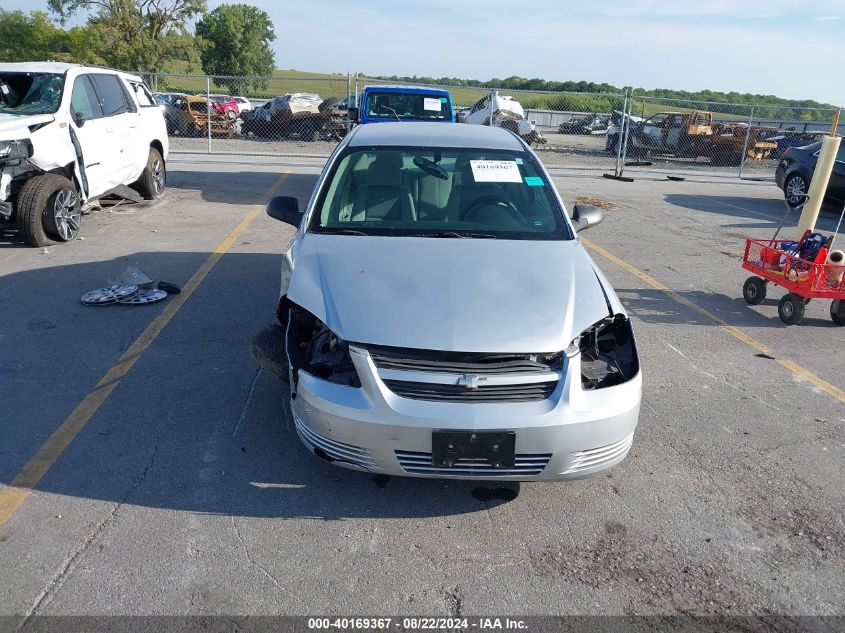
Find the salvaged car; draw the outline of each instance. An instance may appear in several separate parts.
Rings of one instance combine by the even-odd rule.
[[[646,155],[651,153],[668,154],[683,157],[710,156],[711,138],[712,132],[712,113],[703,111],[692,111],[687,113],[673,112],[661,112],[638,122],[631,122],[628,132],[628,153],[635,155]]]
[[[586,477],[619,463],[631,447],[640,407],[642,378],[631,322],[609,283],[576,237],[578,232],[602,220],[599,208],[575,205],[570,219],[550,176],[524,140],[497,127],[409,122],[358,126],[336,147],[302,212],[295,197],[272,198],[267,214],[297,228],[283,258],[275,351],[285,350],[292,416],[301,441],[319,458],[350,469],[405,476],[515,480],[556,480]]]
[[[621,111],[615,110],[611,114],[608,127],[606,134],[606,139],[605,150],[616,153],[618,150],[619,138],[622,131],[622,125],[624,120],[625,125],[633,125],[645,120],[641,117],[626,114]]]
[[[215,137],[231,137],[235,135],[238,126],[237,117],[232,117],[230,113],[220,108],[202,96],[188,96],[174,103],[176,121],[175,126],[177,133],[186,136],[206,136],[209,132],[209,125],[211,135]]]
[[[779,129],[767,126],[751,125],[741,123],[714,123],[712,127],[712,133],[709,137],[709,153],[710,159],[713,164],[734,166],[738,165],[746,158],[757,161],[766,160],[777,147],[777,143],[767,138],[778,133]]]
[[[280,138],[296,136],[302,140],[312,142],[322,139],[340,139],[346,132],[346,120],[340,117],[333,109],[339,100],[333,99],[323,100],[319,95],[311,93],[296,93],[275,97],[261,106],[243,114],[242,134],[268,138]]]
[[[522,105],[511,96],[502,96],[495,92],[492,115],[493,125],[501,127],[518,135],[528,144],[545,144],[546,140],[537,128],[535,123],[527,119]],[[483,125],[490,125],[491,111],[491,98],[489,94],[478,100],[466,114],[462,116],[464,123]]]
[[[135,75],[103,68],[51,62],[0,63],[0,221],[16,220],[21,236],[29,245],[42,246],[52,241],[69,241],[79,236],[82,212],[99,199],[112,194],[137,200],[159,198],[165,187],[168,140],[163,112],[142,79]]]
[[[574,117],[568,121],[561,123],[558,129],[558,133],[563,134],[585,134],[590,135],[607,133],[610,120],[610,115],[594,113],[593,114]]]
[[[454,122],[453,101],[450,91],[429,87],[403,86],[379,86],[366,86],[361,93],[360,108],[353,109],[352,118],[357,123],[364,124],[397,121],[421,121],[450,123]]]

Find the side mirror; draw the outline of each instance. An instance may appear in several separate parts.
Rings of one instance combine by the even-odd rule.
[[[266,212],[268,216],[288,224],[296,228],[301,224],[303,214],[299,209],[298,199],[294,197],[284,196],[277,196],[270,199],[266,207]]]
[[[86,120],[85,114],[81,112],[75,112],[73,116],[75,124],[79,129],[83,126]]]
[[[603,211],[598,207],[590,205],[579,204],[575,204],[573,208],[572,223],[577,233],[598,224],[603,220]]]
[[[350,121],[358,122],[359,118],[359,109],[356,107],[349,107],[347,115]]]

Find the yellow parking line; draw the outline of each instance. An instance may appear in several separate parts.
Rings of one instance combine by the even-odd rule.
[[[199,286],[220,259],[255,219],[262,209],[260,202],[247,213],[241,221],[214,250],[184,286],[180,294],[173,296],[164,309],[138,337],[113,367],[108,370],[95,387],[67,417],[12,480],[9,486],[0,490],[0,527],[6,524],[33,489],[50,469],[62,453],[89,421],[127,373]],[[287,172],[280,175],[269,189],[262,195],[261,200],[265,200],[283,184],[291,172]]]
[[[732,336],[744,343],[758,352],[775,358],[776,362],[791,372],[840,402],[845,404],[845,392],[806,369],[792,361],[775,357],[774,351],[769,347],[738,328],[726,322],[716,315],[673,291],[660,282],[596,244],[587,239],[582,237],[582,242],[586,247],[617,265],[652,287],[662,292],[675,301],[683,305],[699,315],[715,323]]]

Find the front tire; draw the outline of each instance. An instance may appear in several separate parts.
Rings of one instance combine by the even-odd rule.
[[[796,207],[802,204],[805,200],[805,194],[807,194],[809,189],[809,184],[806,178],[799,173],[793,173],[787,177],[784,183],[784,192],[787,203],[792,207]]]
[[[132,186],[145,200],[151,200],[159,198],[163,193],[166,182],[166,172],[165,163],[159,151],[155,148],[150,148],[147,164],[139,180]]]
[[[805,303],[803,299],[792,293],[788,293],[781,298],[778,307],[778,314],[780,319],[784,324],[789,325],[798,324],[803,318],[805,310]]]
[[[72,182],[66,178],[55,174],[44,174],[29,179],[23,186],[18,197],[16,208],[19,229],[26,243],[32,246],[44,246],[54,241],[69,241],[75,239],[79,233],[81,222],[81,206],[76,189]]]

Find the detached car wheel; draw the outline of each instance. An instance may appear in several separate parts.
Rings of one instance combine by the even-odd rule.
[[[164,190],[166,182],[166,170],[164,160],[157,149],[151,148],[149,154],[147,164],[140,178],[132,187],[139,192],[144,199],[148,200],[152,200],[160,197]]]
[[[19,229],[26,243],[32,246],[44,246],[53,241],[69,241],[75,239],[79,233],[81,222],[81,206],[76,189],[72,182],[61,176],[53,174],[45,174],[29,179],[23,186],[18,197],[16,208]]]

